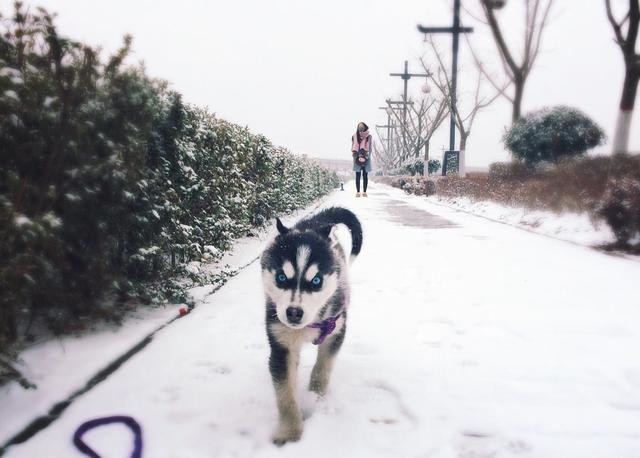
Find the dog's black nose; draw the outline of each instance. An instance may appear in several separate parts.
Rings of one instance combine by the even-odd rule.
[[[302,308],[298,307],[288,307],[286,310],[286,316],[290,323],[295,324],[299,324],[302,319],[303,314],[304,312]]]

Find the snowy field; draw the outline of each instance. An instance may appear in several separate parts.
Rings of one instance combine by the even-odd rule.
[[[317,400],[305,389],[315,354],[311,345],[302,354],[299,390],[306,419],[302,441],[277,448],[269,440],[278,418],[267,363],[269,351],[264,328],[264,309],[258,263],[253,263],[204,301],[190,314],[160,331],[149,345],[106,380],[75,401],[57,421],[25,443],[8,449],[6,457],[83,457],[70,443],[75,428],[86,419],[117,414],[132,415],[143,427],[145,457],[465,457],[536,457],[625,458],[640,457],[640,326],[639,263],[462,213],[389,187],[373,184],[368,198],[355,199],[352,192],[334,193],[328,203],[347,206],[357,213],[364,225],[364,247],[352,270],[353,294],[346,340],[338,357],[327,397]],[[111,426],[89,432],[85,438],[102,457],[126,457],[131,446],[130,433],[121,426]],[[30,404],[17,405],[6,395],[0,398],[1,417],[42,413]],[[98,358],[106,342],[101,340],[93,358]]]

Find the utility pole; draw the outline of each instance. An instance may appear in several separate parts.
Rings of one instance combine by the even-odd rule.
[[[455,121],[457,101],[457,71],[458,63],[459,35],[462,33],[469,33],[473,32],[473,27],[460,27],[460,0],[454,0],[453,23],[452,27],[426,27],[418,24],[418,31],[425,34],[440,33],[447,33],[452,34],[452,64],[451,87],[450,101],[451,105],[450,114],[450,136],[449,151],[445,152],[442,168],[442,175],[446,175],[448,157],[452,156],[455,157],[459,152],[455,150]],[[460,173],[463,177],[465,173],[464,166],[464,158],[458,158],[458,165]]]
[[[404,73],[390,73],[390,76],[396,76],[401,77],[404,83],[403,100],[403,130],[402,128],[403,136],[403,156],[406,155],[407,151],[406,137],[405,133],[406,129],[406,124],[408,97],[407,93],[408,91],[408,80],[412,77],[428,77],[431,75],[425,74],[416,74],[408,72],[408,61],[405,60],[404,65]]]

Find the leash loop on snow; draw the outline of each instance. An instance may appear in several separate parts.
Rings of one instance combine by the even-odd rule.
[[[134,433],[134,447],[130,458],[141,458],[142,454],[142,431],[140,426],[135,419],[129,416],[109,416],[86,421],[79,426],[75,432],[73,438],[73,442],[77,449],[91,458],[102,458],[82,440],[82,436],[88,431],[94,428],[114,423],[123,423]]]

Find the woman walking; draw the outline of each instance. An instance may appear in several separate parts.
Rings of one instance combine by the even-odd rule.
[[[361,175],[363,180],[363,197],[367,197],[368,175],[371,169],[370,156],[370,151],[371,137],[368,130],[368,126],[364,122],[360,122],[357,127],[357,131],[352,137],[352,151],[354,164],[353,169],[356,174],[356,197],[360,197],[360,181]]]

